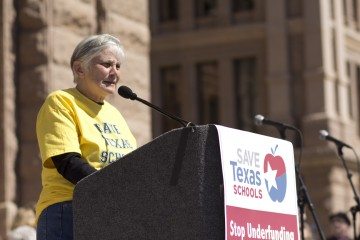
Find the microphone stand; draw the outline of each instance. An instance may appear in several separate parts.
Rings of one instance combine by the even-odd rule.
[[[343,145],[341,144],[337,144],[337,149],[338,155],[342,162],[344,168],[346,172],[346,174],[353,192],[356,205],[350,208],[350,212],[352,213],[353,223],[353,229],[354,239],[357,239],[356,232],[356,213],[359,212],[360,212],[360,200],[358,195],[355,189],[354,185],[352,181],[352,175],[349,170],[346,164],[345,160],[343,156],[343,150],[342,152]]]
[[[136,101],[137,100],[141,102],[146,105],[150,106],[150,107],[155,109],[161,113],[162,114],[166,116],[176,120],[177,121],[184,127],[186,127],[189,123],[177,117],[163,111],[163,110],[147,101],[138,97],[136,97]]]
[[[143,99],[136,96],[135,99],[135,100],[139,101],[148,106],[156,110],[165,116],[175,120],[179,122],[183,127],[191,127],[192,132],[194,132],[194,128],[192,127],[197,126],[194,123],[186,121],[169,113],[164,112],[163,110],[149,102]]]
[[[317,215],[316,216],[315,208],[309,196],[307,188],[299,171],[299,167],[295,163],[295,169],[298,185],[298,205],[300,213],[300,225],[301,239],[303,240],[305,239],[304,234],[304,223],[305,207],[306,203],[308,205],[314,221],[321,240],[325,240],[325,236],[320,226]],[[278,130],[280,135],[283,140],[286,140],[286,137],[285,132],[287,127],[285,126],[278,126],[276,127]],[[300,134],[300,130],[296,128],[290,128],[296,131],[299,135]]]
[[[136,100],[156,110],[165,116],[172,119],[177,121],[179,123],[184,127],[191,127],[192,132],[194,132],[194,128],[196,125],[191,122],[186,121],[180,118],[169,113],[167,113],[160,108],[147,101],[143,99],[138,97],[135,93],[133,93],[131,89],[126,86],[120,86],[118,90],[118,94],[126,99],[135,100]]]
[[[299,185],[300,185],[298,191],[298,205],[300,210],[301,228],[302,240],[304,240],[304,222],[305,206],[306,202],[308,205],[317,229],[321,240],[325,240],[325,238],[324,234],[321,229],[319,223],[315,210],[314,206],[311,200],[306,186],[299,172],[298,167],[296,164],[295,169],[296,173]]]

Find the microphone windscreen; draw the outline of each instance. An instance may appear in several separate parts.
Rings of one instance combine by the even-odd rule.
[[[319,137],[321,140],[325,140],[328,135],[329,135],[328,131],[324,130],[320,130],[319,133]]]
[[[120,86],[118,89],[118,94],[123,97],[127,99],[135,100],[137,97],[138,96],[134,93],[133,92],[129,87],[125,86]]]
[[[259,126],[263,124],[264,116],[263,116],[259,114],[254,117],[254,121],[257,126]]]

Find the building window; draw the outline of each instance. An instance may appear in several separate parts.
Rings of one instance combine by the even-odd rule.
[[[253,122],[253,118],[256,113],[256,106],[258,99],[257,87],[256,66],[256,58],[252,57],[237,59],[234,62],[234,70],[235,92],[236,112],[237,128],[240,129],[250,131],[254,131],[255,129]]]
[[[349,117],[353,119],[354,118],[353,103],[352,95],[353,95],[352,89],[353,79],[352,69],[353,65],[351,62],[347,61],[346,64],[346,71],[348,84],[347,89],[348,93],[347,95],[348,99]]]
[[[346,63],[346,73],[348,78],[351,79],[351,64],[348,60]]]
[[[183,89],[181,85],[182,80],[181,77],[181,70],[180,66],[172,66],[168,67],[162,67],[160,71],[161,85],[161,95],[162,109],[176,116],[181,116],[182,114],[181,93],[181,89]],[[162,129],[164,133],[172,129],[180,127],[179,123],[164,116],[162,118]]]
[[[340,102],[340,91],[341,85],[338,78],[337,80],[336,78],[335,87],[335,109],[337,114],[339,115],[341,114],[340,107],[341,109]]]
[[[337,40],[336,36],[337,37],[335,29],[332,29],[331,34],[331,38],[332,52],[333,56],[332,57],[332,63],[334,72],[337,73],[338,68],[337,59]]]
[[[218,4],[217,0],[195,0],[195,4],[194,8],[195,12],[195,21],[196,27],[210,27],[215,26],[218,24],[217,13],[217,4]]]
[[[197,18],[206,17],[210,17],[215,15],[216,13],[217,5],[217,1],[215,0],[196,0],[195,3],[195,15]]]
[[[335,11],[334,6],[334,0],[330,0],[330,15],[332,19],[335,19],[335,12],[334,9]]]
[[[347,0],[343,0],[343,15],[344,19],[343,20],[345,25],[349,24],[348,23],[348,7]]]
[[[358,3],[357,1],[359,0],[353,0],[352,3],[352,16],[353,14],[352,18],[354,19],[351,19],[355,22],[359,21],[358,20]]]
[[[178,30],[179,28],[179,23],[178,0],[158,0],[158,19],[159,23],[157,27],[157,31],[158,33],[167,32],[173,32]]]
[[[253,11],[255,9],[255,5],[254,0],[232,0],[232,8],[233,12],[246,12]]]
[[[286,0],[285,2],[287,10],[287,17],[291,18],[300,17],[301,17],[303,10],[303,0]]]
[[[352,120],[354,118],[353,107],[352,94],[352,90],[350,82],[347,87],[347,89],[348,95],[347,93],[348,101],[349,112],[349,116]]]
[[[178,1],[176,0],[159,0],[159,19],[161,23],[165,22],[169,22],[178,20]]]
[[[355,75],[356,79],[355,78],[356,83],[357,97],[357,110],[358,114],[357,112],[358,122],[358,132],[359,130],[358,134],[360,135],[360,67],[358,64],[356,67],[356,71]]]
[[[219,123],[219,97],[218,88],[219,90],[218,81],[219,81],[218,74],[218,67],[216,62],[207,62],[205,63],[201,63],[197,64],[197,87],[199,93],[198,98],[199,120],[200,124]]]
[[[232,18],[232,22],[237,23],[245,23],[249,22],[262,21],[264,18],[264,13],[265,1],[261,0],[232,0],[231,2]]]

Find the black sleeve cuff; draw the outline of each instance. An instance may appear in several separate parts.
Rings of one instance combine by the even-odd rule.
[[[66,179],[75,185],[78,182],[85,177],[96,171],[97,170],[90,165],[83,159],[79,153],[71,152],[68,153],[66,153],[59,155],[55,156],[51,158],[58,172]]]

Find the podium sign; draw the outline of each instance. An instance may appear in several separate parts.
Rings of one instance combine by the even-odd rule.
[[[225,239],[268,239],[295,240],[299,239],[298,224],[298,215],[295,170],[294,161],[293,147],[291,143],[283,140],[221,126],[216,126],[218,131],[224,184],[225,218]]]

